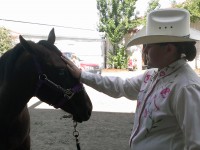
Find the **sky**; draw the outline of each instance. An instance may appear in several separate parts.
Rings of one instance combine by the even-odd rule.
[[[97,31],[97,24],[98,18],[96,6],[96,0],[0,0],[1,3],[0,8],[0,26],[4,26],[19,33],[28,34],[42,35],[47,35],[52,28],[55,28],[56,35],[66,36],[82,37],[80,36],[100,38]],[[64,28],[60,28],[53,26],[30,25],[30,24],[15,23],[6,21],[2,21],[1,19],[13,20],[44,24],[52,25],[56,25],[66,27]]]
[[[97,0],[0,0],[1,1],[0,10],[0,19],[2,18],[9,19],[25,21],[32,22],[37,22],[41,23],[59,25],[72,27],[85,28],[93,29],[97,28],[95,23],[97,18],[96,1]]]
[[[6,23],[8,28],[12,28],[20,32],[22,31],[28,34],[29,33],[33,32],[40,35],[42,31],[48,32],[53,27],[42,26],[44,27],[19,23],[15,24],[12,22],[1,21],[1,19],[4,19],[22,21],[45,24],[56,25],[67,27],[66,32],[70,35],[74,33],[77,37],[78,35],[75,34],[80,34],[80,31],[83,31],[82,35],[87,33],[92,35],[97,33],[97,29],[98,17],[96,5],[96,0],[0,0],[1,3],[0,8],[0,25]],[[137,5],[137,9],[142,13],[144,9],[146,9],[148,0],[138,0]],[[167,7],[170,0],[160,0],[163,7]],[[76,28],[83,29],[88,29],[86,30],[79,30]],[[73,33],[70,33],[72,30],[73,27]],[[61,30],[57,32],[62,32]],[[184,0],[177,0],[182,1]],[[61,34],[63,33],[58,33]]]

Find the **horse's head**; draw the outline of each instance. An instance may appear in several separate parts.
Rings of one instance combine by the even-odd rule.
[[[60,108],[65,111],[72,114],[74,120],[79,122],[86,121],[90,118],[92,109],[92,104],[89,97],[86,92],[82,84],[76,79],[71,75],[66,67],[66,65],[61,58],[62,53],[58,49],[54,44],[55,40],[55,34],[53,28],[49,34],[49,35],[47,40],[40,40],[37,44],[31,41],[27,41],[20,35],[20,42],[24,49],[29,52],[27,54],[31,60],[34,67],[32,72],[34,72],[32,76],[37,76],[32,80],[35,80],[35,89],[33,95],[37,96],[40,100],[45,102],[55,107],[56,108]]]

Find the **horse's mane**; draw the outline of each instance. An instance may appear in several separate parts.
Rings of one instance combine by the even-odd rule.
[[[10,74],[12,74],[12,69],[17,60],[20,54],[21,55],[23,52],[23,48],[19,42],[18,44],[14,46],[14,47],[3,54],[0,58],[0,81],[1,81],[7,76]]]

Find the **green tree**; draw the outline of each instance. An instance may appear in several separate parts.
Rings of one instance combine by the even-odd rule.
[[[159,0],[152,0],[148,2],[148,7],[146,12],[148,13],[152,11],[153,10],[161,8],[160,7]]]
[[[200,20],[200,0],[184,0],[186,1],[180,4],[177,4],[175,0],[175,3],[173,0],[173,7],[183,8],[189,11],[191,15],[190,20],[191,18],[191,22],[193,22],[193,23]]]
[[[137,19],[135,12],[134,14],[136,0],[97,0],[97,8],[99,11],[99,16],[100,18],[98,28],[99,32],[101,32],[105,33],[105,37],[109,40],[112,45],[112,50],[109,50],[108,59],[108,63],[114,68],[126,68],[127,62],[127,57],[125,51],[124,45],[121,42],[125,34],[131,29],[136,27],[139,23]]]
[[[0,28],[0,56],[8,50],[13,46],[12,42],[12,38],[10,33],[9,30],[5,29],[7,28],[1,27]]]
[[[137,16],[137,12],[135,12],[135,5],[137,0],[97,0],[97,8],[99,11],[99,23],[98,28],[99,32],[101,32],[105,33],[105,37],[103,38],[108,38],[109,41],[112,45],[112,50],[108,50],[108,63],[110,67],[121,69],[122,68],[126,68],[127,66],[127,55],[125,49],[125,47],[122,42],[121,42],[125,34],[132,29],[137,27],[138,25],[145,24],[146,17],[139,17]],[[159,0],[152,0],[148,3],[149,5],[147,11],[148,12],[157,8],[158,8],[159,4]]]

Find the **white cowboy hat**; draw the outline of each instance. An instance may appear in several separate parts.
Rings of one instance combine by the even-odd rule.
[[[174,42],[185,42],[196,41],[200,40],[200,31],[193,29],[190,28],[190,14],[187,10],[183,9],[175,8],[173,8],[169,9],[161,9],[153,11],[147,15],[147,25],[148,26],[144,27],[131,38],[127,45],[127,47],[134,45],[143,44],[159,43]]]

